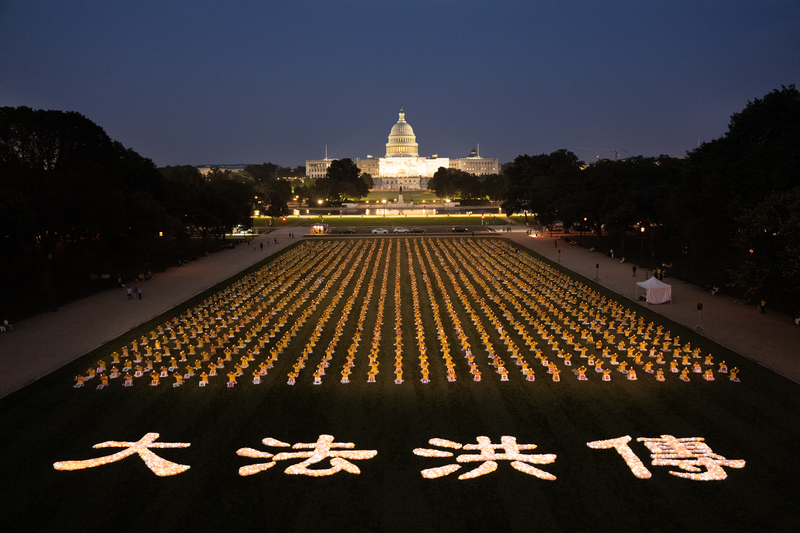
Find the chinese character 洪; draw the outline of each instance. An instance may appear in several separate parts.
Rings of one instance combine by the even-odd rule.
[[[111,455],[88,460],[55,462],[53,467],[57,470],[76,470],[94,467],[118,461],[134,454],[138,454],[149,468],[158,476],[170,476],[182,473],[190,468],[190,466],[178,464],[161,458],[149,450],[149,448],[184,448],[189,447],[191,443],[155,443],[154,441],[159,438],[159,433],[147,433],[143,438],[136,442],[108,441],[92,446],[96,448],[118,447],[127,449]]]
[[[553,454],[522,454],[521,450],[534,450],[538,445],[531,444],[519,445],[514,436],[501,436],[501,444],[493,444],[489,438],[484,436],[478,436],[476,444],[465,445],[447,440],[435,438],[429,440],[430,445],[457,450],[479,450],[480,454],[463,454],[456,457],[456,463],[482,462],[479,466],[470,471],[459,476],[459,480],[475,478],[495,471],[499,460],[510,460],[512,467],[521,472],[546,480],[555,480],[556,476],[532,466],[532,464],[550,464],[555,462],[557,456]],[[422,476],[428,479],[434,479],[448,475],[460,469],[462,465],[456,464],[449,464],[444,466],[428,469],[421,471]],[[453,452],[422,448],[417,448],[412,452],[416,455],[426,457],[453,457]],[[497,449],[502,449],[505,453],[496,453]]]
[[[332,435],[320,435],[315,443],[297,443],[293,445],[270,438],[263,439],[262,443],[267,446],[297,449],[308,449],[312,451],[300,452],[281,452],[275,455],[250,448],[240,448],[236,453],[240,456],[252,458],[268,458],[270,462],[244,466],[239,469],[239,475],[244,476],[251,475],[270,468],[275,465],[278,461],[294,459],[306,459],[301,462],[287,467],[284,472],[288,474],[297,475],[301,474],[315,477],[332,475],[343,470],[352,474],[360,474],[360,469],[348,460],[363,460],[373,458],[377,454],[377,450],[352,450],[354,443],[336,443]],[[310,465],[318,463],[329,458],[332,468],[322,469],[310,469]],[[345,450],[331,450],[334,448],[342,448]]]

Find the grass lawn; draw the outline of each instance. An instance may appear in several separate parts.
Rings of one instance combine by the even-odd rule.
[[[436,203],[443,202],[443,199],[438,199],[433,192],[426,190],[408,190],[403,192],[404,200],[406,202],[422,203],[424,201],[428,203]],[[379,202],[385,199],[387,202],[391,200],[397,200],[398,196],[398,191],[370,191],[367,197],[361,200],[363,201],[367,200],[371,203]]]
[[[800,408],[799,386],[646,309],[615,302],[610,293],[500,239],[407,238],[306,241],[140,327],[0,401],[0,419],[3,429],[0,504],[5,531],[161,531],[613,531],[796,531],[798,527]],[[231,335],[230,349],[249,333],[252,340],[202,389],[197,375],[175,389],[172,373],[154,388],[147,373],[125,388],[120,377],[98,391],[99,376],[74,389],[73,377],[102,359],[110,369],[113,353],[145,335],[152,350],[151,330],[176,353],[198,344],[196,338],[176,349],[168,325],[189,335],[193,320],[196,331]],[[713,369],[714,382],[692,372],[685,383],[664,364],[665,381],[659,382],[617,346],[627,328],[637,343],[660,326],[682,345],[700,349],[702,370]],[[136,454],[101,466],[71,471],[55,470],[54,462],[86,460],[124,451],[92,446],[108,441],[138,441],[149,433],[159,433],[158,443],[191,443],[186,448],[150,448],[158,457],[192,467],[178,475],[159,477]],[[654,465],[643,439],[664,436],[703,438],[716,456],[679,465]],[[353,443],[352,451],[377,451],[342,462],[326,458],[308,467],[313,470],[348,468],[328,476],[290,475],[285,469],[302,462],[321,435],[332,435],[337,443]],[[232,389],[227,387],[225,373],[262,338],[265,345]],[[509,439],[495,451],[493,472],[490,449],[476,446],[483,435],[497,446],[505,435],[523,446],[512,459]],[[604,347],[637,371],[638,380],[632,382],[601,354]],[[610,382],[603,381],[576,347],[613,369]],[[256,386],[251,373],[275,348],[274,365]],[[705,481],[677,477],[669,472],[694,474],[721,471],[728,479]],[[462,468],[434,480],[421,472],[450,464]],[[721,361],[741,369],[739,384],[717,371]],[[240,467],[274,462],[275,466],[251,475],[239,476]],[[593,450],[586,443],[628,436],[633,440],[608,444]],[[634,476],[635,457],[652,474],[647,480]],[[555,383],[541,359],[552,361],[561,378]],[[594,324],[591,333],[602,349],[579,337]],[[587,381],[579,381],[573,370],[587,364]],[[287,384],[294,365],[302,363],[294,385]],[[480,465],[485,475],[459,480]],[[374,384],[369,382],[370,362],[378,363]],[[308,448],[284,448],[279,443],[309,443]],[[526,365],[536,373],[531,383],[521,371]],[[426,353],[430,383],[421,380]],[[399,361],[403,383],[395,383]],[[475,360],[464,357],[467,342]],[[350,384],[340,382],[348,367]],[[715,365],[702,364],[711,352]],[[305,457],[278,456],[306,451]],[[195,352],[208,351],[213,339]],[[642,363],[656,361],[644,353]],[[331,452],[348,452],[332,444]],[[346,367],[349,350],[354,366]],[[209,371],[208,361],[197,372]]]
[[[321,217],[317,216],[304,219],[301,225],[308,227],[316,223],[323,222],[331,226],[344,227],[368,226],[373,227],[389,227],[400,226],[409,228],[414,227],[441,226],[445,227],[460,226],[481,226],[481,216],[433,215],[426,217],[410,216],[406,217],[394,216],[396,217],[331,215]],[[498,226],[505,225],[507,221],[497,216],[494,225]],[[489,226],[492,222],[492,218],[487,216]]]

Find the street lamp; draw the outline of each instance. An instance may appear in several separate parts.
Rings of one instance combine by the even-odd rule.
[[[641,240],[640,255],[640,263],[642,262],[643,258],[643,243],[645,228],[641,226],[640,231],[642,236]]]

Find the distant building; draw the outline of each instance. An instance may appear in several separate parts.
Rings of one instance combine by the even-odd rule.
[[[216,168],[220,170],[227,170],[231,172],[240,172],[244,170],[245,164],[223,164],[219,165],[198,165],[197,167],[200,172],[204,175],[208,174],[212,168]]]
[[[374,185],[373,190],[397,190],[401,187],[405,190],[414,190],[427,189],[427,183],[440,167],[462,170],[471,174],[483,175],[500,173],[499,160],[495,158],[482,158],[474,148],[467,157],[458,159],[442,158],[435,154],[429,157],[420,157],[416,136],[411,126],[405,121],[405,114],[401,105],[398,122],[391,129],[386,146],[386,155],[382,158],[375,158],[369,154],[366,159],[357,159],[356,163],[361,172],[372,174]],[[324,177],[328,168],[334,159],[325,158],[320,160],[306,160],[307,176],[314,178]]]
[[[499,160],[496,158],[485,158],[479,156],[477,150],[473,149],[467,157],[463,158],[450,160],[450,168],[461,170],[470,174],[480,175],[499,174]]]
[[[334,160],[334,159],[325,158],[320,160],[306,160],[306,173],[309,177],[314,178],[320,178],[325,177],[328,168]]]

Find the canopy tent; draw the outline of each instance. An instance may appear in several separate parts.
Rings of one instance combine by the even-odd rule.
[[[637,299],[638,297],[638,287],[641,287],[645,289],[646,297],[646,302],[649,304],[659,304],[667,302],[667,301],[672,302],[671,295],[672,289],[671,285],[661,282],[656,277],[652,277],[645,281],[636,283],[637,287]]]

